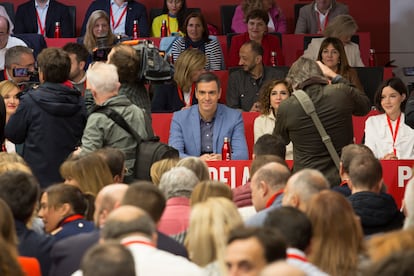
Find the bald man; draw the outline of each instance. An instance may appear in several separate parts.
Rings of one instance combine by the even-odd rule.
[[[291,206],[299,209],[304,212],[306,211],[307,205],[311,198],[316,194],[325,189],[329,189],[329,183],[322,173],[317,170],[313,169],[304,169],[292,175],[287,182],[284,192],[282,203],[283,206]]]
[[[287,166],[276,162],[272,162],[263,166],[253,174],[251,182],[252,201],[257,213],[251,217],[246,221],[246,225],[251,226],[263,226],[263,224],[268,212],[273,209],[281,206],[284,188],[291,174]]]
[[[145,211],[137,207],[129,205],[124,205],[113,211],[108,217],[101,233],[101,237],[103,241],[114,240],[119,242],[129,248],[133,254],[135,265],[137,275],[148,275],[191,276],[202,275],[202,271],[198,266],[184,258],[156,248],[157,236],[155,223]]]

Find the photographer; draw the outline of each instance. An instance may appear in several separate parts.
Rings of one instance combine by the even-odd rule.
[[[140,69],[140,60],[135,49],[128,45],[117,44],[113,47],[109,54],[107,63],[113,64],[117,67],[117,71],[119,76],[119,81],[121,85],[119,92],[119,95],[125,95],[132,103],[145,110],[149,116],[151,113],[151,104],[150,100],[149,95],[144,85],[144,82],[138,78],[138,74]]]
[[[7,49],[5,56],[5,70],[0,71],[0,80],[10,80],[17,84],[22,90],[26,89],[35,83],[38,83],[37,73],[35,69],[35,60],[32,49],[24,46],[15,46]]]
[[[63,180],[58,172],[61,164],[79,143],[86,123],[86,111],[84,102],[80,92],[74,88],[68,80],[71,67],[71,62],[67,53],[60,48],[45,48],[38,56],[40,86],[30,89],[20,97],[20,103],[15,113],[10,118],[5,129],[5,137],[15,144],[25,143],[23,157],[28,164],[39,181],[42,188],[45,188],[52,184]]]

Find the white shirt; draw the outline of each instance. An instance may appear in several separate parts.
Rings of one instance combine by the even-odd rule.
[[[266,134],[272,134],[275,126],[276,120],[273,113],[271,112],[267,115],[262,114],[256,118],[254,122],[254,142],[256,143],[257,139],[263,135]],[[291,141],[286,147],[286,155],[285,159],[288,160],[293,160],[293,145]]]
[[[2,70],[4,69],[5,55],[6,52],[9,48],[20,45],[21,46],[28,46],[20,39],[15,37],[9,36],[8,41],[6,45],[7,46],[2,49],[0,49],[0,70]]]
[[[365,123],[365,145],[369,147],[377,158],[383,158],[387,154],[393,152],[393,138],[387,121],[386,114],[379,114],[381,115],[372,116],[367,119]],[[412,129],[404,123],[405,117],[402,112],[401,116],[399,128],[394,146],[396,150],[396,155],[398,159],[414,159],[414,129]],[[396,121],[392,123],[393,130],[395,133]]]
[[[119,6],[113,1],[111,1],[112,15],[113,16],[110,20],[110,25],[113,33],[118,35],[119,34],[125,34],[125,28],[127,12],[123,13],[125,8],[126,8],[128,4],[126,0],[121,6]],[[117,25],[118,21],[119,21],[119,23],[119,25]],[[121,18],[120,22],[119,20],[120,19]]]
[[[46,6],[40,7],[39,5],[36,0],[35,3],[35,7],[38,15],[40,19],[41,25],[40,27],[39,24],[38,19],[36,19],[36,21],[38,25],[38,34],[39,34],[44,35],[45,35],[46,31],[45,32],[46,24],[46,17],[49,5],[49,0],[48,0],[45,5]],[[41,32],[41,27],[43,28],[44,32],[43,34]]]
[[[132,236],[126,238],[121,241],[122,245],[128,243],[127,248],[129,248],[134,258],[136,275],[143,276],[154,276],[158,275],[175,276],[194,276],[203,275],[203,270],[193,263],[184,258],[156,248],[150,245],[141,243],[147,243],[151,240],[141,236]],[[75,276],[79,276],[83,275],[81,271],[78,271],[71,275]]]

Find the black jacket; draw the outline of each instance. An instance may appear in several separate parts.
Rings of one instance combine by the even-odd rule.
[[[365,235],[369,235],[381,232],[384,232],[401,228],[403,224],[404,218],[403,214],[398,209],[394,199],[391,195],[384,193],[377,194],[372,192],[365,191],[361,192],[358,192],[348,197],[356,214],[360,217],[361,222]]]
[[[61,37],[74,37],[75,35],[73,32],[73,24],[72,19],[70,15],[69,8],[65,5],[58,2],[54,0],[50,0],[48,9],[46,17],[45,28],[45,33],[46,37],[54,38],[55,22],[60,22],[61,30]],[[29,33],[38,33],[38,25],[35,4],[35,0],[31,0],[18,6],[15,17],[16,21],[14,29],[14,34]]]
[[[78,90],[69,87],[63,84],[49,83],[44,83],[38,87],[31,89],[20,98],[20,103],[14,115],[12,115],[5,129],[5,136],[11,141],[16,144],[26,143],[23,153],[23,157],[28,164],[39,181],[42,188],[45,188],[53,183],[62,181],[59,171],[59,167],[80,142],[86,122],[86,110],[83,98]]]
[[[414,92],[412,92],[409,97],[406,104],[405,111],[405,123],[409,126],[414,129]]]

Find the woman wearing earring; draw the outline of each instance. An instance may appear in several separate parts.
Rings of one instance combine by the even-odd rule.
[[[369,117],[365,123],[365,143],[373,152],[377,158],[386,160],[407,159],[414,159],[414,130],[404,123],[405,118],[403,113],[407,99],[407,88],[400,78],[391,78],[383,82],[375,94],[374,103],[378,110],[384,114]]]
[[[48,187],[41,197],[40,204],[40,209],[38,213],[39,217],[41,217],[44,223],[45,231],[46,232],[54,236],[56,241],[81,233],[90,232],[94,230],[94,223],[85,219],[85,215],[91,207],[89,201],[79,188],[74,186],[61,183],[63,184],[56,184]]]
[[[361,83],[357,74],[356,70],[349,65],[348,61],[342,41],[340,39],[333,37],[328,37],[323,41],[319,50],[317,59],[327,66],[333,71],[349,81],[352,84],[361,91],[364,91],[363,87]]]
[[[256,118],[254,122],[254,142],[256,142],[258,138],[265,134],[272,134],[276,123],[276,116],[278,108],[281,102],[285,100],[291,96],[292,90],[291,88],[285,80],[273,80],[266,83],[262,88],[259,101],[261,109],[261,115]],[[293,148],[292,143],[289,143],[286,148],[286,159],[293,159]]]

